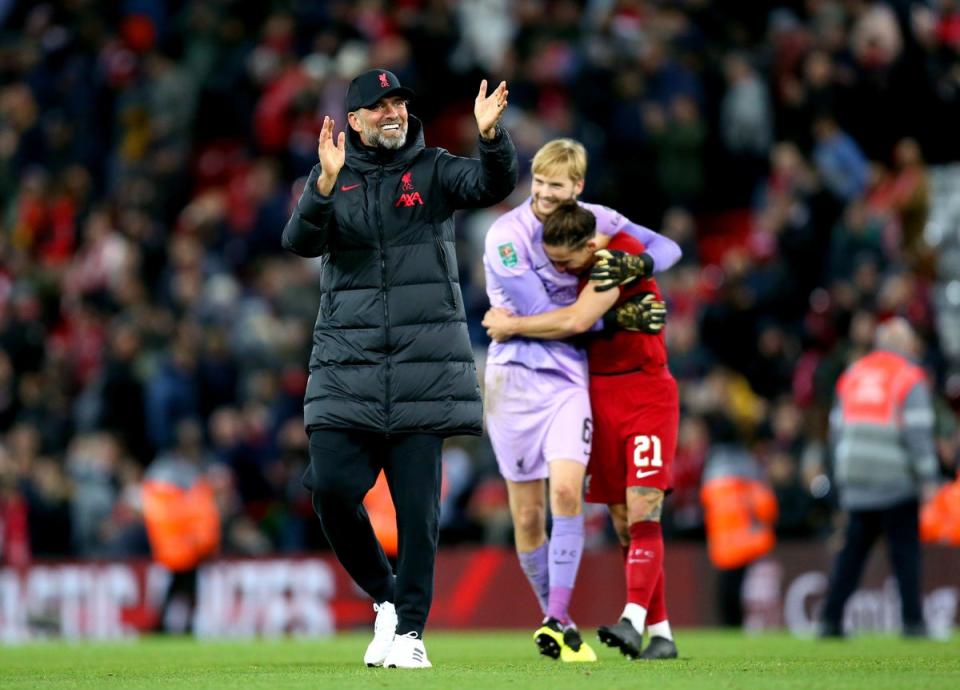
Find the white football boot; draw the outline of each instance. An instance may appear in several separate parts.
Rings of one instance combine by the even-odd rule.
[[[374,603],[373,607],[377,614],[374,625],[374,638],[369,644],[364,655],[364,663],[369,667],[382,666],[393,644],[398,620],[394,604],[390,602],[384,602],[380,605]]]
[[[403,635],[396,635],[389,652],[383,663],[384,667],[408,669],[430,668],[433,666],[428,659],[423,642],[417,633],[412,631]]]

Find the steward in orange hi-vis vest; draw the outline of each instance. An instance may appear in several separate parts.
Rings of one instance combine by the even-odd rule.
[[[772,551],[776,541],[774,528],[778,515],[778,505],[775,495],[760,475],[758,466],[747,451],[733,446],[720,446],[713,451],[704,476],[701,495],[706,527],[709,558],[718,569],[742,568]]]
[[[220,518],[212,488],[194,464],[177,458],[156,460],[149,468],[142,486],[143,511],[148,536],[154,559],[173,572],[180,572],[194,569],[205,559],[217,552],[220,542]]]
[[[952,546],[960,546],[960,477],[957,480],[940,488],[932,498],[922,508],[920,516],[920,534],[922,542],[937,543]]]

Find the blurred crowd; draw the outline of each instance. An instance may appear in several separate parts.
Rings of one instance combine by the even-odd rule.
[[[301,405],[318,296],[316,263],[282,253],[279,233],[315,159],[317,137],[324,114],[343,124],[345,84],[367,66],[386,67],[418,93],[410,111],[424,121],[427,143],[469,156],[477,144],[471,104],[481,77],[509,81],[510,107],[504,121],[516,140],[524,171],[537,147],[559,135],[581,139],[591,155],[584,199],[608,205],[680,242],[684,260],[659,278],[669,302],[668,339],[672,369],[681,386],[682,416],[674,495],[668,500],[667,533],[675,538],[703,534],[699,479],[713,447],[737,445],[758,458],[780,502],[779,534],[785,538],[826,535],[835,511],[824,439],[833,383],[846,364],[870,348],[876,322],[894,313],[908,317],[926,340],[925,364],[939,394],[938,441],[945,477],[957,462],[960,379],[960,236],[960,180],[960,136],[960,1],[801,0],[774,2],[687,0],[351,0],[322,2],[230,0],[4,0],[0,10],[0,563],[64,556],[121,556],[147,553],[139,491],[146,467],[158,458],[183,458],[207,472],[222,516],[224,553],[253,554],[321,548],[324,540],[300,479],[307,457]],[[445,449],[444,542],[508,540],[509,514],[488,442],[454,438]],[[506,205],[458,217],[461,278],[479,362],[485,351],[482,239],[494,216],[527,198],[527,177]],[[608,539],[599,513],[591,520],[594,544]]]

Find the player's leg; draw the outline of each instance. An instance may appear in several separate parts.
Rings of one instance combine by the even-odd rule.
[[[642,660],[677,658],[677,651],[667,613],[665,593],[665,577],[663,568],[661,565],[660,575],[654,588],[648,608],[646,629],[649,635],[649,643],[640,656]]]
[[[660,520],[665,492],[658,488],[642,486],[631,486],[627,492],[627,515],[630,540],[625,571],[627,580],[627,602],[618,626],[628,622],[641,640],[644,626],[651,632],[648,645],[638,656],[642,659],[657,659],[676,658],[677,654],[666,612],[663,562],[664,550]],[[622,645],[620,650],[631,657],[634,647]]]
[[[549,545],[546,534],[546,481],[541,479],[528,481],[514,481],[507,479],[506,483],[510,510],[514,528],[515,545],[521,568],[526,576],[536,596],[542,612],[546,615],[550,586],[549,573]]]
[[[630,391],[619,399],[625,441],[624,458],[624,478],[629,545],[625,566],[627,586],[627,602],[619,622],[605,630],[608,634],[620,627],[620,649],[630,657],[637,651],[635,639],[622,625],[626,620],[641,638],[647,623],[657,623],[656,634],[651,634],[651,652],[639,655],[644,658],[676,657],[676,651],[666,614],[665,599],[661,596],[654,602],[658,586],[665,587],[663,569],[664,547],[660,521],[665,493],[672,481],[672,462],[676,447],[679,418],[679,406],[675,381],[671,378],[628,375],[622,383],[622,390]],[[648,618],[652,602],[660,620],[653,621]]]
[[[584,524],[582,494],[586,467],[582,462],[558,459],[549,462],[549,492],[552,523],[549,545],[550,588],[546,616],[559,620],[565,626],[570,620],[568,609],[582,554],[584,539]]]
[[[589,644],[585,643],[569,615],[568,609],[580,563],[584,544],[583,487],[586,465],[581,461],[557,459],[549,463],[549,490],[552,520],[552,525],[549,542],[549,562],[550,586],[546,620],[534,636],[542,653],[552,656],[558,645],[561,660],[567,662],[591,662],[596,660],[596,655]]]
[[[641,632],[637,631],[629,620],[622,617],[616,624],[601,626],[598,630],[598,638],[607,646],[619,649],[621,653],[630,658],[637,658],[641,652],[643,636]],[[626,570],[630,544],[630,538],[626,503],[616,503],[608,506],[613,527],[622,548],[625,571]]]
[[[546,532],[546,485],[547,469],[542,450],[546,430],[553,416],[551,408],[553,397],[540,389],[544,384],[541,375],[524,367],[490,364],[485,372],[485,421],[500,473],[504,477],[507,487],[516,547],[521,567],[527,577],[545,616],[549,592],[548,547]],[[530,390],[538,390],[538,395],[531,397]]]
[[[584,543],[583,492],[586,468],[590,458],[593,423],[589,398],[586,390],[580,387],[566,386],[566,396],[559,398],[555,416],[547,429],[544,444],[544,453],[548,463],[549,480],[548,485],[552,523],[549,541],[549,571],[550,587],[547,605],[547,618],[534,637],[542,652],[551,656],[559,644],[560,660],[568,662],[588,662],[597,660],[591,647],[585,643],[570,619],[568,610],[582,555]]]
[[[622,550],[622,555],[625,563],[629,547],[629,528],[627,520],[627,511],[625,502],[624,503],[610,504],[608,507],[612,525]]]
[[[663,543],[660,520],[664,495],[662,489],[644,486],[632,486],[627,489],[627,511],[628,531],[630,539],[625,566],[627,590],[627,602],[618,623],[628,622],[641,638],[644,630],[651,601],[657,581],[661,575],[663,560]],[[621,651],[632,656],[633,648],[627,650],[621,647]]]

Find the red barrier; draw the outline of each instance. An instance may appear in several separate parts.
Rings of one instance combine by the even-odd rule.
[[[200,575],[195,630],[200,637],[271,636],[287,634],[322,635],[372,623],[370,600],[358,590],[331,556],[316,557],[224,560],[205,566]],[[22,569],[0,569],[0,642],[14,642],[49,636],[102,639],[130,637],[152,628],[170,575],[163,568],[141,561],[36,564]],[[439,556],[434,604],[429,621],[430,629],[483,628],[533,628],[542,617],[512,550],[495,547],[444,550]],[[751,569],[745,582],[746,625],[753,628],[785,627],[798,634],[812,634],[825,589],[830,557],[822,544],[785,544]],[[702,544],[668,544],[666,553],[667,593],[671,622],[678,627],[715,625],[715,574]],[[572,615],[581,627],[590,628],[615,620],[623,606],[624,582],[619,549],[585,553],[572,605]],[[935,634],[946,634],[957,622],[960,550],[929,546],[924,549],[924,603],[926,620]],[[899,619],[898,598],[881,548],[868,565],[863,588],[851,599],[846,615],[852,628],[876,631],[896,631]]]

